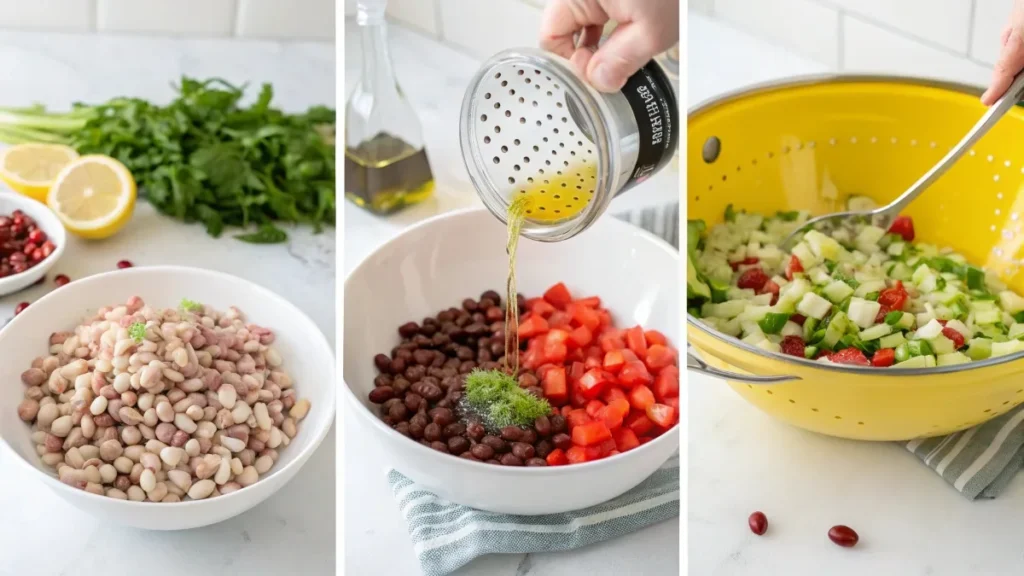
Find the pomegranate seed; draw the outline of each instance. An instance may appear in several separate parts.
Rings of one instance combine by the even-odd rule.
[[[758,511],[751,514],[748,519],[748,524],[752,532],[759,536],[765,534],[768,526],[768,522],[764,513]]]
[[[859,535],[852,529],[843,525],[836,525],[829,529],[828,536],[831,541],[836,544],[843,547],[853,547],[859,542]]]
[[[17,304],[14,310],[14,314],[17,315],[24,311],[29,305],[29,302],[22,302],[18,304]]]
[[[127,260],[121,260],[119,261],[118,261],[116,266],[120,269],[124,269],[133,267],[133,263]]]
[[[54,281],[57,286],[63,286],[69,283],[71,279],[67,275],[63,274],[59,274],[55,277]]]
[[[34,263],[37,263],[45,259],[46,255],[42,248],[37,248],[32,252],[31,258]]]
[[[28,237],[29,241],[35,244],[40,244],[46,241],[47,237],[46,233],[41,230],[37,228],[31,231]]]
[[[23,249],[22,250],[26,255],[30,255],[38,247],[33,243],[30,242],[25,244]]]

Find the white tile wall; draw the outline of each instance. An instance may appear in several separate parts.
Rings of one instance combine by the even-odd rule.
[[[87,32],[168,35],[238,36],[298,40],[333,40],[335,36],[335,6],[339,0],[0,0],[0,29],[20,29]]]
[[[1008,19],[1013,0],[690,0],[690,9],[718,18],[738,28],[823,63],[836,71],[884,72],[936,77],[983,85],[989,80],[991,66],[998,55],[1000,34]]]
[[[462,48],[480,58],[486,58],[501,50],[513,47],[531,47],[536,46],[541,19],[542,9],[532,4],[515,0],[440,0],[441,28],[445,40]]]
[[[390,17],[406,26],[411,27],[434,36],[440,35],[440,8],[435,2],[428,0],[388,0],[387,13]]]

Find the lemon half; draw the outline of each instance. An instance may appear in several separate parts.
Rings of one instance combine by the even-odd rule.
[[[97,239],[109,237],[121,229],[131,217],[137,196],[136,184],[129,170],[121,163],[113,158],[97,155],[88,155],[79,158],[66,166],[57,176],[47,196],[47,203],[69,231],[84,238]]]
[[[21,144],[0,150],[0,179],[15,191],[42,202],[46,201],[48,192],[57,175],[70,163],[79,158],[77,152],[68,146],[53,144]]]

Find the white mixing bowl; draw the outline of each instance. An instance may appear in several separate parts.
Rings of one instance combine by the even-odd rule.
[[[39,281],[53,266],[63,254],[67,243],[66,231],[60,221],[47,206],[31,198],[12,192],[0,192],[0,215],[10,216],[15,210],[20,210],[35,220],[38,226],[54,244],[55,248],[51,254],[36,265],[23,272],[0,278],[0,296],[11,294],[21,290]]]
[[[366,434],[357,441],[375,443],[390,456],[393,467],[444,499],[490,512],[534,515],[581,509],[612,499],[637,485],[655,471],[679,448],[678,427],[646,444],[616,456],[582,464],[552,467],[509,467],[475,462],[440,453],[399,434],[379,419],[379,407],[367,401],[377,372],[373,360],[376,353],[388,354],[400,341],[396,327],[410,320],[417,322],[492,288],[503,295],[507,272],[505,227],[485,209],[447,213],[414,226],[376,250],[354,270],[345,282],[344,351],[345,403]],[[577,237],[557,243],[520,242],[517,269],[518,291],[528,297],[537,296],[557,281],[564,281],[575,296],[598,295],[619,327],[638,325],[663,332],[676,347],[680,346],[681,319],[678,304],[681,297],[679,255],[671,246],[645,231],[608,216]]]
[[[242,279],[214,271],[186,267],[162,266],[119,270],[77,280],[49,293],[13,319],[0,333],[0,411],[0,445],[12,454],[7,460],[32,469],[30,474],[43,482],[71,504],[106,521],[152,530],[178,530],[213,524],[243,513],[268,498],[292,479],[326,436],[335,415],[335,357],[326,339],[314,323],[296,307],[269,290]],[[37,356],[45,355],[51,332],[70,330],[97,308],[126,302],[132,296],[138,296],[153,307],[176,307],[184,297],[223,310],[236,305],[252,322],[275,331],[274,346],[283,359],[282,369],[294,380],[297,397],[311,400],[310,410],[290,445],[279,450],[280,456],[273,468],[253,485],[216,498],[176,503],[143,503],[98,496],[60,483],[52,469],[42,463],[30,438],[31,428],[15,414],[25,392],[19,376]]]

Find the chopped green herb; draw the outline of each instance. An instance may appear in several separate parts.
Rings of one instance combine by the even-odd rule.
[[[966,282],[969,289],[974,290],[985,291],[986,289],[984,272],[979,268],[972,266],[966,266]]]
[[[190,300],[186,298],[183,298],[180,304],[180,309],[190,312],[195,312],[203,310],[203,305],[197,302]]]
[[[784,221],[790,222],[798,220],[800,214],[799,211],[788,211],[784,212],[780,211],[776,213],[776,217]]]
[[[135,322],[128,328],[129,337],[137,343],[141,343],[145,338],[146,331],[146,327],[144,323],[140,322]]]
[[[466,400],[472,410],[485,417],[490,425],[496,428],[502,428],[508,426],[529,426],[539,417],[548,415],[552,410],[547,401],[536,397],[518,386],[516,379],[507,373],[497,370],[482,370],[476,369],[466,376],[465,383]]]
[[[735,222],[736,213],[734,209],[732,204],[728,204],[725,210],[724,217],[725,222]]]
[[[900,321],[903,315],[903,312],[897,311],[893,311],[885,315],[884,321],[889,326],[896,325]]]
[[[868,300],[873,301],[877,301],[879,297],[879,292],[875,291],[877,292],[872,292],[865,295],[865,299]]]

